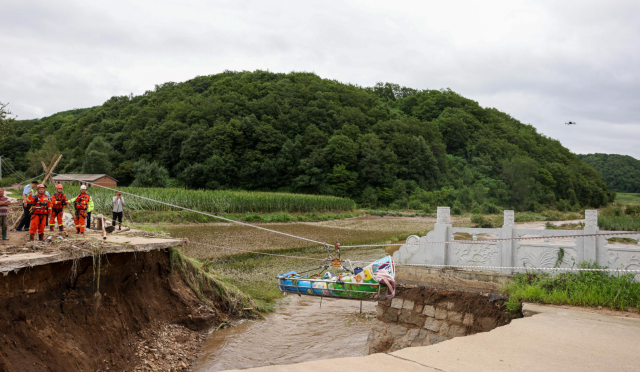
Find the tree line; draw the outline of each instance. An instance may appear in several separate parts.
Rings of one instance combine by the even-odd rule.
[[[450,205],[457,211],[495,212],[500,208],[535,210],[551,207],[566,209],[603,206],[615,197],[596,171],[555,140],[539,134],[533,126],[525,124],[494,108],[484,108],[450,90],[417,90],[389,83],[380,83],[368,88],[321,78],[312,73],[226,72],[197,78],[181,83],[166,82],[139,96],[116,96],[97,107],[60,112],[44,119],[13,121],[11,134],[0,139],[0,152],[9,158],[14,168],[30,175],[40,173],[40,161],[60,151],[65,155],[57,170],[67,173],[106,173],[116,178],[121,185],[150,186],[179,186],[195,189],[241,189],[334,195],[352,198],[365,207],[388,207],[432,210],[437,205]]]
[[[596,154],[579,155],[580,159],[593,167],[600,174],[611,190],[628,193],[640,193],[640,161],[630,156],[613,154],[608,154],[594,153]]]

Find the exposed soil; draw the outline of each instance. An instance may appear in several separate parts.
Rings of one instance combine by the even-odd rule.
[[[111,370],[126,371],[150,369],[149,362],[153,362],[153,370],[185,370],[194,360],[201,331],[206,330],[227,319],[225,314],[201,303],[178,275],[171,269],[169,253],[164,250],[144,253],[123,253],[102,255],[101,270],[94,270],[93,257],[19,270],[0,277],[0,371],[98,371]],[[167,337],[167,329],[171,330],[171,337]]]

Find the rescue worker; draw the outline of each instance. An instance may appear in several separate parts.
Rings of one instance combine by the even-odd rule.
[[[74,205],[75,211],[74,219],[76,230],[76,234],[80,234],[84,235],[85,229],[85,218],[87,214],[87,210],[89,203],[90,197],[85,190],[87,189],[86,185],[83,185],[80,187],[81,191],[80,195],[75,198],[71,199],[71,201]]]
[[[35,241],[35,233],[38,232],[40,241],[44,241],[44,234],[45,226],[51,207],[51,202],[45,193],[45,185],[39,184],[37,187],[37,194],[34,196],[33,194],[28,196],[28,204],[32,206],[30,226],[29,232],[31,241]]]
[[[64,231],[63,216],[64,218],[64,208],[69,205],[69,201],[63,192],[63,187],[61,183],[55,186],[57,191],[51,198],[52,206],[50,221],[50,231],[54,231],[56,220],[57,220],[59,231]]]

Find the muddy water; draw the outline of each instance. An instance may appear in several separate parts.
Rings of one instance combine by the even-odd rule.
[[[320,307],[320,299],[316,297],[290,295],[284,299],[276,312],[267,316],[266,320],[248,322],[212,333],[202,349],[195,371],[208,372],[281,364],[290,364],[314,360],[365,355],[365,346],[376,308],[376,302],[363,302],[363,314],[359,313],[360,301],[349,300],[323,299]]]

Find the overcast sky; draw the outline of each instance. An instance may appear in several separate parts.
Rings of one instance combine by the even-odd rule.
[[[377,82],[392,82],[419,89],[449,88],[488,107],[496,107],[562,143],[576,153],[617,153],[640,157],[640,1],[553,0],[510,1],[403,1],[399,0],[283,1],[76,1],[66,0],[18,1],[0,0],[0,102],[11,102],[9,108],[22,119],[42,117],[64,110],[99,105],[114,95],[141,94],[158,84],[231,70],[310,71],[323,77],[370,87]],[[569,121],[578,122],[575,126],[563,125]]]

